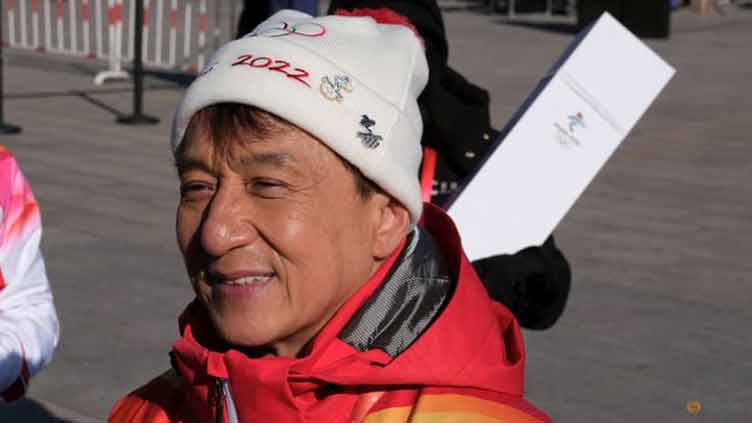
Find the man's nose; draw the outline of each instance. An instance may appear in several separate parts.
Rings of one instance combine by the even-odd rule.
[[[250,219],[249,210],[245,210],[242,199],[244,193],[232,188],[220,188],[215,195],[207,210],[201,229],[201,243],[206,253],[215,257],[219,257],[234,249],[252,243],[257,237],[257,232]]]

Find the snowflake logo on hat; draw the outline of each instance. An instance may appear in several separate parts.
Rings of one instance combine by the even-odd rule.
[[[364,114],[361,119],[360,125],[364,127],[367,132],[363,132],[361,131],[357,132],[357,136],[362,139],[361,140],[364,146],[370,149],[374,149],[380,146],[383,137],[379,135],[373,133],[371,127],[375,126],[376,122]]]
[[[353,89],[351,81],[348,76],[336,75],[333,82],[328,76],[323,77],[321,80],[320,90],[324,97],[332,101],[342,102],[344,98],[341,91],[352,92]]]

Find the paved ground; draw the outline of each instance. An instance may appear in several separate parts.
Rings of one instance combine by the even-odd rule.
[[[527,379],[529,397],[558,421],[619,422],[646,421],[749,422],[752,418],[752,346],[748,327],[752,321],[752,261],[752,148],[750,112],[752,108],[752,10],[729,9],[726,16],[699,17],[683,10],[674,15],[672,39],[648,43],[677,68],[677,76],[557,230],[558,241],[574,267],[574,287],[566,314],[553,330],[526,334],[529,357]],[[62,340],[53,365],[33,382],[29,401],[0,411],[1,422],[103,421],[115,399],[168,366],[167,351],[177,332],[175,318],[191,296],[177,253],[172,229],[177,186],[167,146],[168,119],[180,96],[180,87],[152,78],[146,97],[147,111],[163,119],[157,127],[126,127],[113,124],[115,115],[130,110],[128,85],[114,85],[98,92],[92,88],[90,64],[15,53],[6,62],[6,120],[25,127],[22,135],[0,138],[17,155],[42,206],[45,225],[44,250],[62,324]],[[502,126],[573,36],[562,28],[503,24],[499,18],[457,6],[445,15],[451,43],[451,63],[471,80],[491,90],[493,122]],[[686,402],[698,400],[704,407],[699,416],[688,416]]]

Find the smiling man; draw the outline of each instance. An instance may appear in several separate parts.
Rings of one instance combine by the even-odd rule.
[[[371,187],[359,190],[353,177],[357,171],[350,167],[329,148],[304,131],[278,118],[249,106],[224,103],[207,107],[196,114],[186,135],[187,141],[177,151],[177,163],[181,181],[182,200],[177,213],[178,239],[199,300],[204,305],[219,336],[230,344],[249,348],[261,346],[270,353],[294,358],[339,308],[378,268],[405,237],[410,220],[409,213],[401,204]],[[212,133],[211,127],[229,128],[227,133]]]
[[[124,398],[113,407],[110,422],[405,422],[409,421],[540,422],[549,419],[523,399],[524,352],[519,328],[508,310],[491,300],[462,252],[459,238],[449,218],[437,208],[422,204],[418,176],[422,124],[416,100],[426,83],[428,70],[420,41],[408,26],[377,22],[369,17],[330,16],[316,19],[298,12],[282,11],[260,25],[254,32],[223,47],[185,94],[174,119],[172,145],[180,181],[181,200],[177,212],[177,238],[196,297],[180,317],[180,338],[172,345],[172,369]]]

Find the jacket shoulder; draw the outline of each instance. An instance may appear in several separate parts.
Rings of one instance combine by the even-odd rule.
[[[429,388],[421,388],[418,394],[404,395],[385,395],[372,409],[363,422],[368,423],[393,423],[409,421],[422,422],[432,422],[457,421],[479,423],[553,423],[549,417],[521,397],[517,396],[471,388]]]
[[[121,399],[113,406],[107,423],[192,423],[180,418],[179,411],[184,400],[185,392],[182,380],[174,370],[169,370]]]

